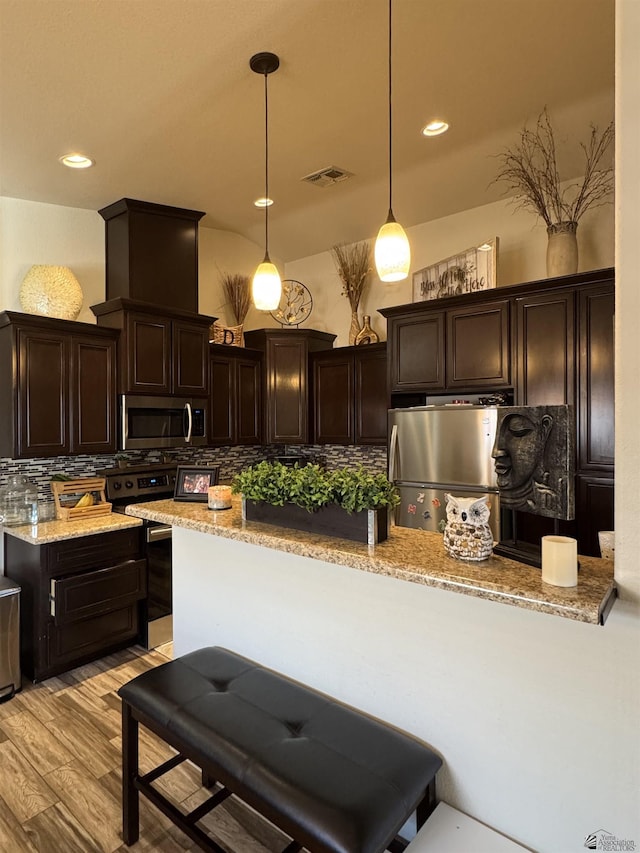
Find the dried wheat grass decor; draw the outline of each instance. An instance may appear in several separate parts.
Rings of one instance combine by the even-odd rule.
[[[544,220],[549,238],[547,253],[547,272],[549,276],[576,273],[578,265],[576,231],[578,223],[587,210],[611,202],[614,188],[614,169],[607,161],[612,152],[614,137],[614,122],[610,123],[601,133],[592,125],[588,143],[579,143],[583,153],[582,179],[562,186],[563,181],[558,170],[554,132],[546,107],[538,118],[535,129],[522,128],[518,143],[497,155],[501,167],[494,181],[506,184],[506,192],[513,193],[513,201],[517,207],[532,210]]]
[[[358,307],[372,270],[371,263],[371,249],[369,244],[365,241],[353,244],[332,246],[331,253],[338,273],[343,285],[342,294],[348,298],[351,309],[351,322],[349,334],[349,344],[353,345],[361,327],[358,315]]]
[[[231,343],[237,346],[243,346],[243,325],[251,303],[251,280],[249,276],[236,273],[222,273],[221,279],[225,301],[229,305],[237,325],[226,327],[219,323],[214,323],[212,330],[214,343]]]

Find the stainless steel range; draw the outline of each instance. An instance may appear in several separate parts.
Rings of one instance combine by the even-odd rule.
[[[143,525],[147,563],[147,598],[142,609],[142,644],[150,650],[173,639],[172,623],[172,529],[170,525],[144,520]],[[120,468],[103,469],[100,474],[106,478],[106,498],[113,504],[113,511],[123,513],[128,505],[173,497],[177,468],[175,464],[156,464],[136,465]]]

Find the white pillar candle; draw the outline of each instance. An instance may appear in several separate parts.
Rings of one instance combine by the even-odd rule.
[[[566,536],[549,535],[542,537],[542,580],[546,583],[562,587],[573,587],[577,585],[577,572],[578,568],[577,553],[577,540]]]

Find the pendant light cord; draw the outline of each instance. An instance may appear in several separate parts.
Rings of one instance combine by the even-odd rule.
[[[265,200],[268,202],[269,197],[268,166],[268,83],[267,85],[268,74],[264,73],[265,97]],[[265,260],[269,260],[268,243],[268,214],[269,204],[265,203]]]
[[[388,30],[388,105],[389,119],[388,123],[389,137],[389,216],[392,217],[392,60],[391,56],[392,48],[392,0],[389,0],[388,7],[388,15],[389,19]]]

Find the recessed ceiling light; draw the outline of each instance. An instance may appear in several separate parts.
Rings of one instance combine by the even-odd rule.
[[[486,242],[477,247],[478,252],[479,251],[483,251],[485,252],[492,251],[493,247],[494,246],[490,243]]]
[[[261,208],[270,206],[274,203],[272,199],[263,197],[255,200],[254,202],[254,206]]]
[[[81,169],[85,169],[94,165],[95,161],[83,155],[77,154],[68,154],[59,158],[59,161],[64,165],[70,168]]]
[[[437,136],[447,131],[449,127],[448,123],[439,119],[434,119],[428,123],[425,127],[422,128],[422,134],[426,136]]]

